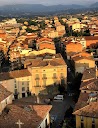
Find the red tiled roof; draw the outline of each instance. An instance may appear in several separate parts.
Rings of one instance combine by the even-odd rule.
[[[0,73],[0,81],[2,81],[16,78],[22,77],[31,76],[31,73],[26,69],[22,69],[24,70],[17,70],[8,72]]]
[[[10,92],[0,84],[0,103],[2,101],[12,94],[11,92]]]
[[[90,69],[86,69],[83,74],[82,81],[84,80],[95,79],[96,77],[96,69],[94,68],[88,68]]]
[[[90,104],[74,112],[73,114],[81,116],[93,117],[98,118],[98,102],[91,102]]]
[[[0,128],[18,128],[18,125],[15,123],[19,120],[23,123],[22,127],[25,128],[37,128],[41,123],[46,116],[49,111],[51,110],[52,106],[48,105],[34,105],[24,106],[8,105],[6,108],[7,111],[8,109],[8,112],[4,111],[3,112],[1,116],[0,117]]]

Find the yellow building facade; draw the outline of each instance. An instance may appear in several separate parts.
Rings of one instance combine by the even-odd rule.
[[[38,59],[32,60],[32,64],[30,66],[30,63],[24,66],[26,67],[24,68],[28,68],[29,71],[32,75],[32,92],[30,93],[33,93],[37,95],[38,94],[47,94],[58,93],[58,85],[63,85],[65,88],[66,90],[67,86],[67,66],[63,59],[64,58],[52,58],[50,59]]]
[[[86,117],[76,115],[76,128],[98,128],[98,118]]]

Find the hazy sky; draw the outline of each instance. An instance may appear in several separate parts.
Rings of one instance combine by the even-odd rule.
[[[90,4],[91,4],[95,2],[98,2],[98,0],[0,0],[0,5],[4,5],[13,4],[20,4],[24,3],[27,4],[25,3],[30,4],[38,4],[51,5],[64,4],[85,4],[83,5],[87,4],[85,5]]]

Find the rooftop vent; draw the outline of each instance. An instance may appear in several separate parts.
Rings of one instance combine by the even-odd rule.
[[[32,111],[32,107],[30,106],[26,106],[23,108],[27,111]]]
[[[90,93],[89,96],[87,103],[94,102],[98,101],[97,100],[97,94],[93,93]]]

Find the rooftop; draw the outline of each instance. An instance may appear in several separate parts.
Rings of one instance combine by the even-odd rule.
[[[12,94],[11,92],[10,92],[0,84],[0,103],[2,101]]]
[[[98,102],[91,102],[91,103],[87,105],[87,106],[80,109],[74,112],[73,114],[81,116],[85,116],[90,117],[98,118]]]
[[[86,82],[84,82],[81,84],[81,88],[79,89],[84,90],[97,91],[98,91],[98,79],[94,79]]]
[[[83,74],[82,81],[91,79],[95,79],[96,77],[96,68],[88,68],[90,69],[86,69]]]
[[[31,63],[31,67],[44,67],[50,65],[51,66],[55,66],[66,65],[65,60],[64,62],[63,58],[57,58],[54,56],[50,57],[48,56],[44,58],[35,59],[31,60],[27,60],[25,64],[27,63]]]
[[[51,110],[52,106],[50,105],[33,105],[23,106],[25,105],[20,106],[12,105],[8,105],[0,117],[0,127],[5,128],[14,128],[12,127],[16,128],[18,127],[16,123],[19,119],[23,124],[23,128],[37,128],[46,116],[49,111]]]
[[[17,70],[8,72],[0,73],[0,81],[2,81],[16,78],[22,77],[31,76],[31,73],[26,69],[22,69],[24,70]]]

